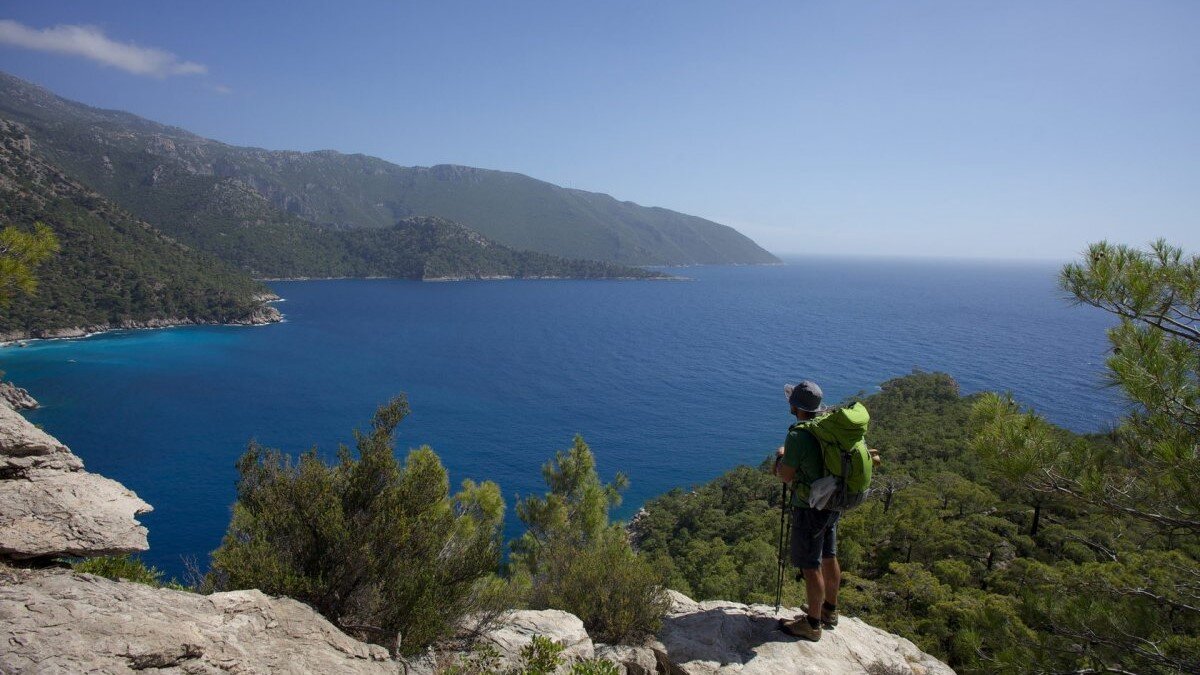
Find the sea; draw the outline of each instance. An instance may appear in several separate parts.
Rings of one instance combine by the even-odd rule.
[[[540,468],[580,434],[594,451],[602,478],[624,472],[631,484],[614,516],[627,520],[648,498],[707,481],[739,464],[758,464],[779,445],[791,420],[782,387],[805,378],[818,382],[830,402],[871,394],[882,382],[917,370],[950,372],[965,393],[986,390],[1008,392],[1052,421],[1079,433],[1112,427],[1127,406],[1105,379],[1107,313],[1072,304],[1056,284],[1056,263],[845,258],[794,258],[776,266],[709,266],[667,269],[674,281],[495,280],[440,283],[377,279],[272,282],[285,322],[260,327],[188,327],[108,333],[82,339],[42,341],[0,349],[0,370],[42,402],[28,417],[71,447],[89,469],[122,482],[155,507],[141,519],[149,529],[150,549],[142,558],[172,576],[183,577],[187,559],[204,568],[226,529],[235,497],[236,461],[251,440],[295,454],[315,447],[328,458],[369,424],[375,407],[404,392],[413,412],[397,429],[397,454],[428,444],[440,455],[455,485],[466,479],[497,481],[509,501],[545,491]],[[510,507],[505,535],[517,536],[522,528]]]

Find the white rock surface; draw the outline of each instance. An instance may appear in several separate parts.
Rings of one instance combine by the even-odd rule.
[[[669,663],[668,672],[694,675],[715,673],[821,675],[848,673],[946,675],[954,673],[948,666],[920,650],[909,641],[870,626],[858,619],[842,617],[836,629],[826,630],[818,643],[796,639],[776,629],[776,621],[780,616],[790,618],[800,613],[799,609],[784,609],[777,615],[771,606],[712,601],[698,603],[672,590],[672,607],[664,622],[656,649]]]
[[[658,659],[653,648],[646,646],[612,645],[598,644],[595,651],[597,659],[607,660],[617,665],[620,673],[624,675],[653,675],[657,674]]]
[[[560,674],[568,673],[572,663],[595,658],[596,649],[581,620],[573,614],[558,610],[511,610],[498,617],[492,625],[479,636],[477,645],[473,650],[431,652],[406,664],[407,675],[437,675],[446,667],[462,663],[482,646],[490,646],[499,653],[499,662],[495,665],[498,672],[504,673],[519,665],[521,650],[531,643],[535,635],[544,637],[565,646],[560,656],[564,661],[556,672]]]
[[[11,408],[18,410],[23,409],[34,409],[38,407],[38,402],[30,395],[28,391],[15,385],[10,382],[4,382],[0,381],[0,405],[6,405]]]
[[[27,421],[21,414],[6,406],[0,406],[0,476],[7,475],[26,469],[39,468],[72,471],[82,469],[83,464],[65,445]]]
[[[499,619],[496,626],[485,633],[482,639],[493,644],[504,655],[505,666],[515,665],[521,650],[530,643],[535,635],[543,636],[561,644],[565,647],[560,656],[569,664],[579,660],[586,660],[594,657],[594,645],[581,620],[573,614],[559,610],[517,610],[508,612]]]
[[[96,556],[145,551],[148,547],[146,529],[135,519],[135,515],[150,511],[152,507],[118,482],[83,470],[83,462],[61,442],[37,428],[7,406],[0,406],[0,558],[21,559],[57,556]]]
[[[401,673],[403,668],[380,647],[361,643],[343,634],[308,606],[287,598],[271,598],[258,591],[235,591],[207,596],[116,581],[60,569],[28,570],[0,567],[0,673],[126,673],[150,669],[157,673],[264,673]]]

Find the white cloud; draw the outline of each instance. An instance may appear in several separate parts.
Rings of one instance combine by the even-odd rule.
[[[126,43],[117,42],[109,38],[98,27],[81,25],[61,25],[39,30],[11,20],[0,20],[0,43],[33,50],[79,56],[135,74],[161,78],[174,75],[206,74],[207,67],[198,63],[180,60],[176,55],[163,50]]]
[[[233,93],[233,89],[227,85],[221,84],[215,84],[210,86],[211,90],[219,94],[226,95],[230,95]]]

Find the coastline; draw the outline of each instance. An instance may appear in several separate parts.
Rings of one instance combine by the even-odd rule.
[[[227,321],[207,320],[197,320],[187,317],[156,318],[144,320],[127,320],[116,324],[108,323],[85,326],[75,326],[0,333],[0,348],[11,347],[17,344],[35,340],[48,340],[84,338],[107,332],[126,330],[145,330],[185,326],[218,325],[235,326],[252,326],[267,325],[283,321],[283,314],[269,304],[283,300],[274,294],[255,297],[264,304],[251,311],[248,315]]]
[[[430,282],[483,281],[540,280],[589,281],[670,281],[687,279],[666,274],[662,276],[640,277],[625,276],[615,277],[534,276],[490,275],[472,275],[436,276],[416,278],[399,276],[352,276],[318,277],[305,276],[297,277],[255,277],[254,280],[265,283],[270,282],[357,280],[394,280]]]

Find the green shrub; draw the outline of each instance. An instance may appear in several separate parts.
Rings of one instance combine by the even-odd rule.
[[[514,586],[527,585],[530,605],[536,608],[557,608],[577,615],[594,638],[608,642],[616,642],[656,631],[668,606],[661,575],[633,551],[623,527],[608,523],[608,509],[618,504],[626,481],[619,473],[613,484],[602,485],[595,470],[594,456],[582,438],[576,437],[574,446],[543,467],[543,474],[550,491],[543,498],[529,497],[517,504],[518,513],[528,530],[513,546]]]
[[[134,582],[156,587],[167,585],[163,581],[163,573],[152,566],[148,566],[139,558],[128,555],[122,556],[108,556],[87,559],[73,564],[72,569],[78,572],[92,574],[114,580],[120,580]],[[178,586],[173,580],[169,585]]]
[[[501,658],[501,654],[493,644],[478,642],[473,647],[471,651],[463,656],[455,656],[453,662],[448,666],[439,668],[435,671],[440,675],[495,675],[499,673],[499,665]]]
[[[600,659],[594,659],[573,664],[570,675],[620,675],[620,670],[618,666],[611,661]]]
[[[494,645],[489,643],[477,643],[467,655],[456,655],[454,663],[437,669],[438,675],[551,675],[565,662],[561,654],[565,646],[544,636],[534,635],[530,643],[521,649],[519,664],[502,672],[499,667],[501,655]],[[613,662],[601,659],[592,659],[571,664],[570,675],[619,675],[620,670]]]
[[[541,635],[534,635],[530,643],[520,651],[521,663],[518,671],[519,675],[550,675],[564,662],[561,653],[565,646]]]
[[[612,525],[583,547],[577,547],[567,539],[555,539],[544,549],[541,570],[534,576],[530,600],[532,606],[563,609],[579,617],[593,637],[601,641],[616,643],[656,631],[668,606],[660,575],[629,546],[624,529],[619,525]]]
[[[358,459],[343,445],[336,465],[328,465],[312,450],[295,459],[253,443],[239,462],[238,498],[230,527],[214,557],[207,584],[214,590],[258,588],[269,594],[290,596],[307,603],[345,631],[403,654],[412,654],[451,632],[464,616],[495,609],[488,605],[500,597],[490,576],[498,570],[504,503],[496,484],[464,481],[461,491],[451,497],[447,473],[434,452],[426,446],[410,452],[403,466],[395,459],[392,440],[395,427],[409,412],[403,395],[377,410],[369,433],[355,432]]]

